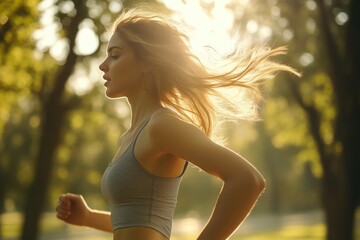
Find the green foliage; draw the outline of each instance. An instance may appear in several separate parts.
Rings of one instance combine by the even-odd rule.
[[[25,97],[29,95],[35,82],[39,81],[39,69],[42,65],[35,59],[33,50],[35,46],[35,42],[31,38],[32,33],[38,26],[38,22],[33,20],[38,18],[39,14],[36,10],[37,1],[2,1],[0,4],[1,13],[0,46],[0,62],[1,66],[0,77],[0,95],[2,100],[0,104],[0,132],[3,132],[5,123],[9,121],[12,108],[19,104],[20,98],[23,102]]]

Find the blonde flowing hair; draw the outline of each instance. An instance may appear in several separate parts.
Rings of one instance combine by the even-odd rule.
[[[286,47],[280,47],[272,50],[268,48],[254,49],[242,49],[238,47],[230,54],[218,61],[216,65],[207,65],[191,52],[188,37],[166,18],[160,16],[146,9],[139,7],[123,11],[113,24],[111,30],[120,34],[133,49],[137,57],[151,65],[150,70],[144,78],[144,83],[148,91],[159,99],[164,106],[173,110],[178,113],[180,117],[196,125],[210,137],[216,124],[225,119],[255,119],[257,104],[261,97],[259,86],[267,80],[273,78],[278,71],[287,71],[299,75],[296,71],[290,67],[268,60],[272,57],[286,53]],[[233,94],[229,95],[230,91],[225,91],[231,88]]]

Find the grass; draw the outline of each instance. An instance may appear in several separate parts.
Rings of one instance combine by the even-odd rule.
[[[257,232],[249,234],[236,234],[229,240],[287,240],[291,239],[300,240],[325,240],[325,225],[320,223],[310,225],[290,225],[277,228],[278,229],[264,231],[260,230]],[[56,219],[53,214],[48,214],[43,218],[42,225],[42,232],[44,237],[41,239],[66,239],[77,240],[84,239],[85,234],[87,235],[85,238],[88,240],[108,240],[112,239],[111,234],[104,233],[86,228],[76,227],[67,225]],[[0,236],[3,240],[18,238],[20,234],[21,214],[8,214],[2,217],[2,223],[1,230],[2,236]],[[196,235],[189,236],[179,235],[178,236],[174,235],[170,240],[192,240],[196,239]],[[360,237],[360,232],[359,225],[356,226],[356,235]]]
[[[230,240],[287,240],[291,239],[302,240],[325,240],[325,226],[322,224],[316,224],[310,226],[306,225],[302,225],[287,227],[280,229],[276,230],[257,233],[249,235],[238,236],[236,235],[230,238]],[[175,236],[170,239],[175,240],[192,240],[196,239],[196,236]]]
[[[276,239],[277,240],[299,239],[306,240],[321,240],[325,239],[325,226],[322,224],[315,224],[313,225],[301,225],[285,227],[281,229],[262,233],[254,234],[250,236],[235,237],[231,239],[238,240],[272,240]]]

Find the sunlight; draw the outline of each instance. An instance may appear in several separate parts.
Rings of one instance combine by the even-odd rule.
[[[90,81],[89,80],[88,76],[82,71],[79,70],[73,74],[70,78],[68,85],[68,86],[71,90],[71,91],[75,92],[76,95],[80,96],[84,95],[90,91],[93,85],[94,84]]]
[[[228,0],[218,1],[210,0],[206,1],[196,0],[192,1],[170,0],[162,0],[166,7],[167,7],[173,11],[173,18],[178,21],[182,21],[187,27],[186,31],[189,37],[192,50],[200,57],[205,54],[205,46],[210,46],[220,53],[223,54],[229,51],[233,43],[229,33],[233,26],[235,18],[233,11],[227,8]],[[203,6],[207,4],[213,6],[207,13]]]
[[[74,92],[76,95],[80,96],[84,95],[90,91],[95,84],[99,82],[99,79],[103,79],[101,77],[101,73],[98,69],[100,59],[90,60],[89,65],[90,65],[89,69],[87,69],[80,65],[76,67],[74,74],[71,76],[68,82],[67,87],[68,87],[70,91]]]
[[[96,51],[99,45],[99,39],[91,28],[87,27],[85,27],[80,29],[76,38],[76,46],[75,51],[80,55],[90,55]]]
[[[243,15],[242,13],[249,7],[250,1],[248,0],[186,0],[160,0],[168,9],[172,10],[172,18],[177,21],[185,25],[184,29],[189,38],[190,45],[193,52],[201,59],[209,60],[210,56],[209,47],[214,49],[221,55],[225,55],[232,51],[234,46],[240,40],[245,44],[248,42],[255,42],[260,43],[264,42],[272,36],[273,32],[270,27],[260,23],[254,19],[241,19],[242,23],[236,22],[236,19]],[[274,7],[272,13],[274,17],[279,16],[280,12],[280,8]],[[291,33],[285,33],[285,38],[292,39]],[[288,24],[284,20],[282,24]],[[240,31],[235,34],[234,31]]]
[[[50,54],[53,58],[59,62],[61,62],[65,60],[67,55],[69,51],[68,44],[67,40],[63,38],[64,39],[59,39],[55,41],[55,42],[50,48]]]
[[[40,21],[41,27],[32,34],[32,37],[36,40],[37,44],[36,49],[39,53],[44,52],[49,48],[51,56],[56,60],[60,62],[65,60],[69,50],[67,41],[60,38],[59,33],[62,27],[55,16],[59,11],[64,14],[73,15],[75,12],[74,4],[70,1],[57,4],[52,0],[44,0],[37,7],[41,14]],[[95,26],[91,19],[85,19],[80,25],[80,29],[76,38],[76,45],[75,50],[78,55],[90,55],[95,52],[99,45],[99,39],[93,30]],[[112,8],[116,12],[119,8],[116,4],[112,4]],[[37,55],[41,57],[41,54]]]

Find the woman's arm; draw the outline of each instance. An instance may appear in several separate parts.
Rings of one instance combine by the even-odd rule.
[[[60,196],[56,209],[57,213],[57,218],[67,223],[80,226],[85,226],[108,232],[112,232],[112,228],[110,216],[110,212],[96,210],[89,208],[86,202],[82,196],[69,193],[68,194],[64,194]]]
[[[265,181],[261,174],[246,160],[236,153],[211,141],[205,134],[196,127],[179,119],[170,113],[156,114],[149,127],[149,132],[154,145],[158,152],[171,153],[189,161],[196,165],[205,171],[223,180],[224,184],[211,217],[200,235],[198,239],[215,240],[223,240],[228,238],[244,220],[251,210],[257,199],[265,187]]]
[[[263,191],[265,187],[265,181],[261,175],[254,169],[240,169],[234,165],[234,171],[238,171],[238,176],[234,176],[224,180],[223,188],[222,189],[211,217],[209,221],[198,238],[198,240],[209,239],[214,240],[227,239],[245,219],[253,207],[259,196]],[[219,226],[221,226],[221,231],[219,231]]]

